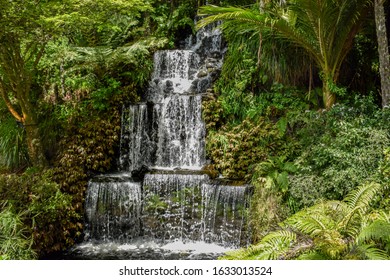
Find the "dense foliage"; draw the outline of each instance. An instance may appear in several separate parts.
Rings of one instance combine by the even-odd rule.
[[[183,0],[172,1],[160,0],[37,1],[33,0],[0,1],[0,259],[31,259],[68,248],[82,237],[83,202],[88,180],[91,176],[115,169],[120,129],[120,113],[123,103],[140,101],[153,69],[152,56],[156,50],[180,47],[187,36],[195,32],[194,19],[199,9],[198,27],[222,19],[221,27],[228,46],[221,74],[203,102],[203,116],[207,127],[206,146],[209,163],[205,169],[213,177],[221,176],[253,184],[254,191],[249,212],[254,246],[233,253],[226,258],[277,259],[389,259],[389,220],[390,128],[388,124],[390,112],[384,101],[386,96],[379,82],[384,56],[378,61],[375,17],[379,16],[370,1],[356,0],[236,1],[207,1],[211,5],[201,7],[206,1]],[[389,5],[384,5],[386,15],[390,13]],[[376,5],[383,5],[384,1],[374,1]],[[158,201],[149,207],[160,207]]]

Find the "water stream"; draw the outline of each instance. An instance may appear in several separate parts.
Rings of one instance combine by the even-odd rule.
[[[95,177],[89,182],[85,205],[85,241],[72,249],[68,254],[68,258],[79,259],[213,259],[227,250],[247,245],[250,239],[246,216],[249,200],[248,186],[233,186],[222,180],[212,180],[200,170],[206,164],[205,147],[205,127],[201,113],[202,96],[212,84],[220,70],[225,50],[220,31],[213,25],[186,39],[185,49],[157,51],[154,56],[154,71],[147,91],[141,103],[125,105],[122,114],[122,126],[118,173]],[[144,170],[149,171],[137,177]]]

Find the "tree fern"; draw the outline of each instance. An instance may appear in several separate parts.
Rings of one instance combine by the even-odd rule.
[[[327,256],[326,256],[320,252],[315,250],[311,250],[309,251],[304,253],[298,256],[297,260],[326,260],[328,259]]]
[[[261,249],[261,253],[255,259],[274,259],[272,260],[278,259],[284,255],[289,250],[296,240],[296,234],[290,231],[280,230],[281,231],[272,232],[265,236],[257,246]]]

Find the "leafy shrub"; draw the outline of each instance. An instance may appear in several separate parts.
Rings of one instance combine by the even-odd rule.
[[[35,259],[37,255],[32,248],[32,238],[29,232],[27,227],[23,224],[23,220],[25,213],[19,212],[21,213],[16,214],[12,211],[11,207],[4,207],[0,212],[0,260],[6,260],[29,259]]]
[[[286,218],[289,212],[286,206],[283,202],[283,198],[282,194],[273,189],[265,187],[265,181],[259,178],[257,180],[253,180],[252,184],[254,187],[254,192],[251,198],[250,209],[249,214],[250,212],[250,226],[252,233],[252,241],[255,243],[259,242],[264,235],[271,230],[276,228],[278,223],[282,221],[285,217]]]
[[[290,190],[293,197],[300,202],[300,207],[313,205],[320,198],[333,199],[340,199],[357,186],[378,176],[378,168],[383,158],[383,150],[390,145],[389,130],[386,126],[385,116],[388,110],[374,110],[370,103],[365,104],[361,103],[354,107],[337,105],[327,112],[309,112],[300,116],[304,124],[295,131],[302,148],[301,153],[295,160],[299,173],[290,177]]]
[[[102,110],[100,111],[106,110],[109,106],[109,101],[112,97],[112,95],[114,95],[118,93],[120,86],[120,82],[116,81],[115,79],[111,78],[112,79],[107,79],[107,81],[105,81],[107,85],[101,87],[91,93],[91,103],[93,108],[97,110]]]
[[[25,214],[20,222],[24,223],[24,227],[27,227],[31,233],[33,241],[32,248],[40,254],[65,249],[68,244],[72,244],[74,236],[72,231],[77,231],[81,229],[81,224],[74,223],[75,219],[80,219],[80,215],[74,210],[72,196],[64,193],[60,191],[59,185],[54,182],[50,171],[42,171],[29,168],[22,174],[18,174],[4,175],[0,177],[0,198],[12,205],[16,212],[23,211]]]
[[[217,132],[211,133],[207,136],[207,150],[211,159],[213,160],[216,169],[224,176],[235,179],[250,178],[250,169],[253,165],[266,159],[276,151],[281,145],[281,140],[282,136],[277,128],[270,122],[263,118],[259,118],[257,121],[245,120],[239,125],[228,128],[226,127]]]
[[[223,122],[222,117],[223,110],[221,104],[221,102],[215,99],[211,99],[213,100],[203,101],[202,104],[202,113],[204,121],[206,125],[206,129],[207,131],[216,130],[220,128]]]
[[[389,236],[390,226],[389,212],[374,209],[373,204],[383,196],[385,189],[383,185],[371,182],[361,186],[348,193],[344,200],[322,201],[293,215],[280,224],[280,228],[267,234],[257,244],[244,249],[228,253],[225,259],[390,259],[390,240]]]
[[[60,187],[61,191],[72,196],[72,210],[76,212],[80,216],[71,218],[67,229],[73,238],[73,241],[69,239],[65,244],[69,246],[73,244],[75,238],[81,235],[82,227],[80,218],[83,212],[84,197],[89,177],[94,174],[108,171],[113,166],[114,162],[116,147],[118,143],[120,130],[120,119],[119,110],[115,109],[107,113],[89,120],[82,119],[80,126],[76,123],[69,125],[67,135],[60,143],[60,150],[53,173],[53,179]]]
[[[23,130],[12,117],[0,117],[0,164],[6,167],[11,169],[15,169],[24,166],[28,163],[28,156],[24,138],[26,137]],[[8,112],[4,115],[8,116]]]

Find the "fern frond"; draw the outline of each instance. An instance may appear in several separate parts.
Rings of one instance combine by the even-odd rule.
[[[286,230],[279,230],[281,231],[272,232],[265,236],[255,248],[258,247],[259,253],[255,259],[262,259],[275,260],[281,258],[284,254],[288,252],[288,251],[296,240],[296,234],[290,231]]]
[[[314,239],[315,248],[316,248],[329,259],[338,259],[348,247],[346,242],[343,240],[343,236],[336,230],[325,230],[323,231],[318,233]]]
[[[360,254],[366,259],[371,260],[389,260],[390,258],[390,256],[383,250],[377,248],[371,245],[365,244],[363,245],[359,245],[357,249]]]
[[[250,249],[250,247],[246,248],[244,248],[232,251],[227,252],[222,256],[217,259],[221,260],[244,260],[251,259],[252,257],[252,252]]]
[[[347,213],[345,215],[339,223],[338,228],[346,234],[351,237],[356,237],[360,230],[363,216],[363,209],[360,207],[356,207],[353,209],[349,209],[351,210]]]
[[[307,252],[300,255],[297,259],[300,260],[327,260],[328,258],[320,252],[316,251],[317,250],[314,250]]]
[[[290,226],[305,234],[307,234],[313,237],[317,235],[320,232],[324,230],[333,228],[335,225],[334,221],[328,216],[326,214],[324,210],[324,204],[322,203],[301,211],[288,218],[284,223],[285,224]]]
[[[372,241],[372,240],[389,242],[390,240],[390,224],[388,221],[380,220],[375,220],[367,226],[363,228],[357,238],[358,243],[366,243]]]
[[[245,249],[242,249],[226,253],[225,255],[219,259],[232,260],[232,259],[239,260],[250,260],[248,259],[257,260],[274,260],[282,258],[289,250],[296,240],[296,236],[293,232],[285,230],[279,230],[281,231],[272,232],[267,235],[256,245],[251,246]]]
[[[373,182],[358,187],[358,188],[348,193],[344,200],[352,209],[360,207],[362,209],[366,209],[373,200],[378,193],[382,190],[382,185],[381,185],[377,183]]]

